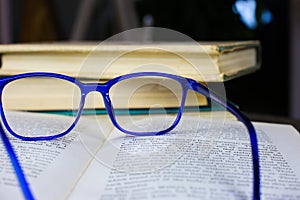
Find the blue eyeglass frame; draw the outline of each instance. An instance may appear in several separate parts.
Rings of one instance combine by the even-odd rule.
[[[25,199],[34,199],[34,198],[17,157],[9,140],[2,126],[2,123],[10,134],[20,139],[30,141],[49,140],[61,137],[69,133],[76,125],[82,112],[87,94],[94,91],[101,92],[106,109],[106,110],[114,126],[124,133],[138,136],[153,135],[159,135],[167,133],[176,127],[181,118],[188,90],[192,90],[199,93],[215,103],[216,103],[225,108],[234,115],[245,125],[249,133],[251,146],[253,169],[253,192],[252,199],[259,200],[260,198],[260,177],[259,156],[256,132],[254,127],[250,120],[233,105],[218,96],[218,95],[211,91],[205,86],[192,79],[171,74],[156,72],[141,72],[128,74],[114,78],[104,84],[94,83],[89,83],[85,84],[74,78],[61,74],[42,72],[34,72],[32,73],[27,73],[10,76],[0,79],[0,91],[1,95],[0,104],[0,113],[2,120],[0,128],[0,132],[2,140],[11,160],[14,169],[24,195]],[[17,134],[10,128],[5,116],[2,104],[2,94],[3,90],[7,84],[15,80],[31,77],[47,77],[61,79],[73,83],[78,86],[81,91],[81,99],[78,112],[74,121],[69,128],[65,131],[56,135],[49,136],[29,137],[25,137]],[[182,88],[182,101],[176,118],[173,124],[167,129],[157,132],[134,132],[123,129],[117,122],[109,93],[110,88],[115,84],[123,80],[138,77],[142,77],[145,76],[153,76],[169,78],[179,82]]]

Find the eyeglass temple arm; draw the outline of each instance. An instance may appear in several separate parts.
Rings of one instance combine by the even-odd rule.
[[[222,106],[238,118],[238,120],[242,122],[247,128],[249,133],[250,138],[252,155],[253,165],[253,199],[255,200],[259,200],[260,198],[260,176],[259,159],[258,146],[256,132],[253,125],[250,120],[231,103],[224,100],[220,97],[219,97],[207,88],[199,83],[191,79],[187,79],[189,80],[190,88],[191,89],[203,95],[212,101]]]
[[[0,124],[0,132],[1,138],[6,149],[12,164],[22,190],[24,196],[26,200],[33,200],[34,198],[29,187],[29,185],[26,179],[21,166],[19,162],[15,152],[5,132],[1,123]]]

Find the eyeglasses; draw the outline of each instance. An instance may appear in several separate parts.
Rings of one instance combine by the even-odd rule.
[[[251,146],[253,167],[253,199],[260,199],[260,179],[259,158],[257,140],[255,129],[250,120],[233,105],[229,102],[227,102],[214,93],[208,90],[208,88],[192,79],[186,78],[171,74],[155,72],[144,72],[128,74],[114,78],[103,84],[97,83],[83,83],[76,79],[68,76],[52,73],[28,73],[16,75],[4,78],[0,80],[1,97],[0,112],[3,124],[6,130],[12,135],[23,140],[35,141],[40,140],[49,140],[61,137],[69,133],[76,125],[83,111],[87,95],[93,92],[101,93],[106,111],[114,126],[121,131],[128,134],[139,136],[164,134],[174,129],[178,124],[182,116],[185,104],[187,103],[187,95],[190,90],[198,93],[204,96],[211,101],[225,108],[234,115],[247,127],[249,133]],[[34,94],[49,98],[57,96],[62,97],[59,103],[57,99],[46,102],[49,108],[58,104],[73,111],[69,121],[62,126],[52,128],[50,132],[46,132],[38,126],[24,131],[24,129],[20,130],[14,116],[15,111],[33,109],[37,108],[32,106],[33,103],[31,99],[25,99],[19,98],[23,101],[16,101],[15,93],[21,94],[33,90]],[[144,124],[140,124],[134,117],[130,118],[130,114],[132,110],[131,105],[135,106],[148,91],[154,93],[155,98],[149,98],[147,102],[143,101],[149,108],[148,112],[160,113],[165,111],[166,103],[172,102],[172,106],[175,107],[176,114],[170,114],[171,120],[164,121],[161,126],[157,127],[149,126],[147,121],[152,119],[143,120]],[[1,136],[10,158],[17,176],[24,195],[28,199],[34,199],[30,190],[24,174],[13,149],[2,126],[1,127]],[[26,88],[27,83],[31,83],[32,87]],[[168,94],[163,99],[161,94]],[[42,107],[46,105],[34,105]],[[44,103],[42,100],[37,104]],[[164,101],[167,97],[168,101]]]

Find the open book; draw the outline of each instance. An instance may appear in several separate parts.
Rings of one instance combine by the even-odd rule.
[[[67,136],[50,141],[38,141],[28,142],[9,137],[17,153],[36,199],[251,199],[252,191],[252,165],[249,139],[247,131],[241,123],[234,121],[209,121],[208,119],[196,120],[187,116],[182,121],[177,128],[168,134],[157,136],[137,137],[125,135],[112,127],[106,116],[95,116],[81,119],[76,129]],[[300,161],[298,153],[300,152],[300,135],[292,126],[262,123],[255,123],[259,143],[262,189],[262,199],[300,199]],[[20,188],[8,157],[2,143],[0,143],[0,199],[23,199]],[[64,123],[66,117],[60,117],[60,120],[52,120],[56,115],[42,114],[39,119],[45,124],[45,128],[52,126],[46,122]],[[20,120],[20,128],[25,128],[28,122]],[[159,125],[160,117],[158,116],[152,120]]]

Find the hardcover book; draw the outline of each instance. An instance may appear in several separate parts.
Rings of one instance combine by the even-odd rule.
[[[189,77],[202,82],[215,82],[227,80],[253,72],[259,69],[260,65],[260,43],[257,41],[239,41],[235,42],[201,42],[198,44],[184,42],[154,43],[105,43],[101,44],[95,43],[56,43],[34,44],[18,44],[0,45],[0,53],[2,56],[0,72],[1,75],[6,75],[26,72],[39,71],[62,73],[70,76],[97,79],[110,79],[123,74],[132,72],[141,66],[146,65],[153,65],[152,70],[156,68],[163,71],[163,66],[166,66],[175,73],[179,75]]]

